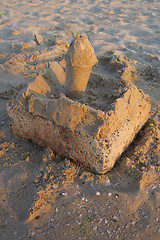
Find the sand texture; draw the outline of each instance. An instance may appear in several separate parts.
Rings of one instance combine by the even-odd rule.
[[[76,239],[102,240],[107,239],[134,240],[145,239],[149,240],[160,239],[160,122],[160,28],[160,2],[156,0],[120,0],[108,0],[104,1],[98,0],[79,0],[75,1],[67,0],[32,0],[28,1],[20,0],[5,0],[1,2],[0,15],[0,171],[0,238],[4,240],[17,239],[25,240]],[[44,148],[15,136],[12,131],[10,119],[6,110],[8,102],[26,87],[29,82],[33,84],[28,94],[36,87],[35,79],[41,82],[42,89],[46,87],[43,77],[47,79],[54,78],[54,88],[56,92],[51,96],[57,100],[65,82],[65,76],[64,72],[65,66],[64,57],[73,39],[77,33],[86,33],[99,62],[92,68],[91,78],[95,73],[100,76],[99,81],[92,85],[89,81],[86,91],[86,98],[81,99],[79,104],[85,104],[96,110],[105,111],[106,105],[110,106],[115,98],[119,98],[122,93],[116,85],[112,86],[115,92],[110,91],[112,83],[121,76],[122,81],[132,83],[151,98],[151,108],[149,118],[134,140],[119,159],[112,170],[103,175],[95,174],[64,157],[60,157],[49,148]],[[109,86],[104,85],[102,79],[107,79]],[[51,98],[50,87],[46,92]],[[61,98],[65,97],[61,93]]]
[[[47,71],[44,75],[40,75],[22,91],[11,100],[8,105],[8,113],[12,120],[13,124],[13,130],[15,134],[23,139],[29,139],[42,146],[49,147],[57,154],[62,157],[66,157],[73,160],[81,163],[89,169],[97,173],[105,173],[111,170],[117,160],[126,149],[149,118],[150,109],[151,105],[149,97],[137,89],[135,85],[129,80],[126,81],[122,80],[121,75],[117,78],[110,80],[104,78],[100,75],[93,73],[90,77],[86,93],[83,98],[79,100],[83,104],[66,97],[63,93],[63,87],[67,82],[60,86],[60,89],[54,86],[57,82],[54,77],[49,79],[45,78]],[[55,61],[54,65],[61,69],[60,73],[57,77],[61,80],[61,73],[63,70]],[[114,64],[111,58],[105,58],[106,64],[110,64],[109,60]],[[98,70],[98,67],[102,68],[101,64],[95,69]],[[91,106],[96,102],[95,108]],[[103,110],[100,110],[103,102]],[[53,70],[53,66],[49,71]],[[108,97],[106,95],[108,91]]]

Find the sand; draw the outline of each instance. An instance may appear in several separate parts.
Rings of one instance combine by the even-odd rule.
[[[51,148],[53,152],[63,158],[68,158],[83,165],[95,173],[103,174],[111,170],[117,160],[127,148],[133,140],[137,134],[144,126],[150,116],[151,105],[150,98],[140,90],[129,80],[123,80],[124,76],[123,71],[117,73],[118,77],[110,79],[106,78],[96,73],[104,67],[114,65],[118,62],[113,61],[114,56],[105,56],[102,63],[97,64],[89,79],[86,92],[78,95],[81,98],[74,100],[66,96],[66,87],[68,83],[67,75],[70,73],[66,74],[66,81],[62,85],[59,80],[65,73],[62,67],[56,62],[52,62],[52,67],[47,70],[44,74],[39,76],[11,99],[7,105],[7,111],[12,123],[12,130],[16,136],[26,140],[30,140],[38,145]],[[84,77],[87,77],[86,68],[80,76],[80,70],[76,75],[71,77],[74,83],[78,84],[81,88],[72,88],[71,95],[76,92],[75,96],[82,91]],[[52,70],[53,76],[47,77]],[[121,64],[121,68],[125,70],[125,66]],[[56,71],[54,71],[53,65],[56,65]],[[59,75],[57,70],[59,67]]]
[[[160,34],[159,1],[144,1],[140,0],[130,1],[97,1],[91,1],[87,0],[75,1],[64,0],[60,1],[12,1],[6,0],[1,2],[0,17],[0,138],[1,143],[0,156],[0,234],[2,239],[87,239],[159,239],[160,233],[160,196],[159,192],[160,176],[160,107],[160,51],[159,44]],[[86,33],[95,51],[98,60],[103,63],[103,53],[112,54],[118,63],[109,67],[104,65],[99,74],[103,74],[109,79],[115,78],[115,69],[123,72],[123,78],[132,82],[150,96],[152,106],[149,120],[130,146],[121,157],[113,170],[102,176],[96,175],[67,159],[62,159],[50,150],[42,148],[14,136],[11,129],[10,120],[6,111],[6,104],[16,92],[32,81],[49,67],[54,60],[64,66],[64,56],[71,41],[78,31]],[[125,65],[125,69],[119,69],[119,63]]]

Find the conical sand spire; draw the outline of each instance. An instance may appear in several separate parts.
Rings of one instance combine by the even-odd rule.
[[[71,44],[65,57],[66,65],[66,95],[71,98],[82,98],[86,89],[89,77],[91,72],[92,66],[96,64],[98,61],[91,45],[86,34],[81,35],[77,34],[76,38],[73,40]]]

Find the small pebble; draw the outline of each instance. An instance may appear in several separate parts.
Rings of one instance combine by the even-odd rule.
[[[95,232],[97,230],[97,226],[96,225],[93,229]]]
[[[80,194],[80,191],[75,190],[77,191],[73,194],[76,195]]]
[[[26,162],[30,163],[28,162],[30,162],[30,158],[28,156],[26,159]]]
[[[115,217],[114,215],[113,220],[115,223],[118,219],[118,217],[116,216]]]
[[[100,192],[97,191],[96,194],[96,196],[100,196]]]
[[[34,230],[31,234],[31,236],[34,236],[35,234]]]
[[[107,194],[108,197],[112,196],[112,193],[110,192],[108,193]]]
[[[103,220],[103,218],[100,218],[99,221],[100,224]]]
[[[119,194],[115,194],[115,197],[118,198],[119,198]]]
[[[75,222],[79,225],[82,224],[76,220]]]
[[[136,223],[136,219],[135,219],[130,223],[133,225],[137,224]]]

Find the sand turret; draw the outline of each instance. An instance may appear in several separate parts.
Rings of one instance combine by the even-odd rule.
[[[86,89],[89,78],[92,68],[92,66],[96,64],[98,61],[91,45],[86,34],[81,35],[77,34],[76,38],[73,40],[67,52],[65,57],[66,65],[66,88],[65,92],[67,96],[74,99],[83,97],[84,93]]]

